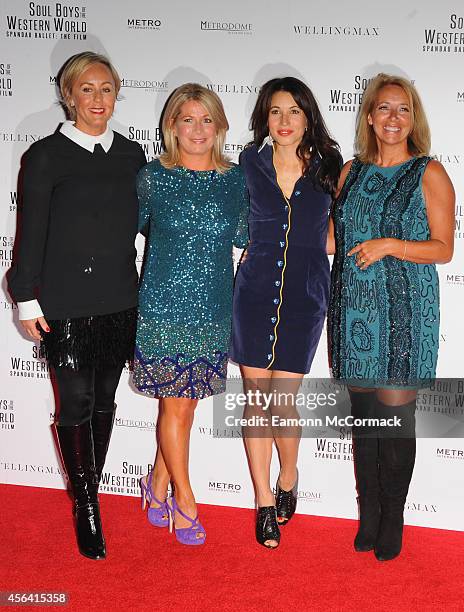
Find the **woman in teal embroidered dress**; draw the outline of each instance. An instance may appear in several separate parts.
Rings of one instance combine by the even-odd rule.
[[[188,475],[188,448],[193,415],[198,400],[225,390],[231,323],[233,280],[232,246],[245,247],[248,241],[247,219],[249,202],[241,168],[224,159],[222,151],[228,125],[220,99],[212,92],[197,84],[186,84],[176,90],[165,108],[162,128],[166,152],[160,159],[147,164],[138,176],[137,188],[140,202],[140,229],[148,228],[148,243],[141,284],[134,370],[134,383],[141,392],[159,399],[158,448],[153,472],[141,481],[143,501],[149,503],[148,519],[156,526],[166,526],[168,513],[176,527],[176,538],[184,544],[202,544],[207,536],[196,515],[196,506]],[[176,496],[165,502],[168,484],[172,480]]]
[[[358,386],[367,387],[389,386],[402,388],[415,387],[422,382],[435,377],[439,338],[439,287],[436,266],[432,263],[419,265],[393,256],[387,256],[363,268],[358,267],[356,258],[348,257],[342,267],[335,266],[333,288],[341,308],[334,307],[332,345],[332,368],[336,377]],[[364,163],[354,159],[335,212],[338,242],[337,263],[355,245],[374,239],[387,236],[407,241],[426,241],[431,238],[422,191],[422,178],[431,157],[413,157],[401,164],[385,167]]]
[[[435,377],[439,342],[439,288],[436,264],[450,261],[453,250],[454,216],[454,189],[442,165],[429,157],[430,133],[419,96],[410,82],[403,78],[380,74],[367,87],[360,110],[356,135],[357,157],[346,164],[341,174],[338,197],[333,213],[336,249],[332,273],[331,297],[329,311],[329,337],[333,376],[348,383],[353,416],[357,418],[396,418],[400,425],[374,429],[366,426],[353,426],[353,454],[358,492],[360,524],[354,543],[357,552],[374,550],[378,560],[391,560],[400,553],[402,544],[403,511],[415,461],[415,408],[417,388]]]

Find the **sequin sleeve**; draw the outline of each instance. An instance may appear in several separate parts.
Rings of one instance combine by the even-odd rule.
[[[249,240],[248,224],[249,206],[249,196],[248,191],[243,173],[240,168],[240,180],[238,181],[239,207],[239,217],[234,239],[233,242],[234,246],[238,248],[243,249],[247,247]]]
[[[148,234],[150,221],[151,207],[150,198],[151,184],[154,179],[153,170],[150,168],[151,164],[146,164],[139,172],[137,176],[136,183],[137,192],[139,203],[139,214],[138,231],[146,237]]]

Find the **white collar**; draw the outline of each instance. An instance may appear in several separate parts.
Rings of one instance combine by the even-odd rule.
[[[75,126],[73,121],[67,120],[61,125],[60,132],[67,137],[80,146],[93,153],[95,144],[100,144],[107,154],[113,142],[114,135],[113,131],[108,125],[105,132],[100,135],[95,136],[85,133],[77,128]]]

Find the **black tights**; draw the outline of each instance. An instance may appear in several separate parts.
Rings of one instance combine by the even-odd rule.
[[[114,398],[124,364],[120,365],[99,369],[91,367],[82,368],[77,371],[67,367],[58,367],[54,368],[56,384],[55,393],[58,406],[58,424],[62,426],[68,426],[81,424],[91,419],[94,410],[101,412],[112,412],[114,408]]]
[[[349,391],[360,393],[375,393],[376,399],[384,405],[393,407],[407,404],[416,400],[417,390],[413,389],[402,389],[380,388],[363,388],[353,387],[349,386]]]

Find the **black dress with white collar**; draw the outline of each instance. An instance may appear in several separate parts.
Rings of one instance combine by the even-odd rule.
[[[45,353],[52,363],[52,338],[61,326],[64,334],[70,336],[70,320],[79,334],[88,332],[88,324],[83,322],[134,310],[137,304],[138,277],[135,264],[136,252],[134,244],[137,231],[138,209],[135,181],[138,171],[146,162],[142,147],[116,132],[106,154],[103,148],[109,144],[108,136],[93,152],[70,136],[60,132],[55,133],[33,144],[24,156],[22,176],[22,210],[21,237],[17,257],[8,277],[10,291],[16,302],[26,302],[37,299],[52,330],[45,338]],[[76,367],[87,359],[84,353],[70,358],[76,360]],[[54,365],[65,365],[66,355],[61,355]],[[84,350],[100,352],[88,347]],[[91,363],[96,360],[89,356]]]

